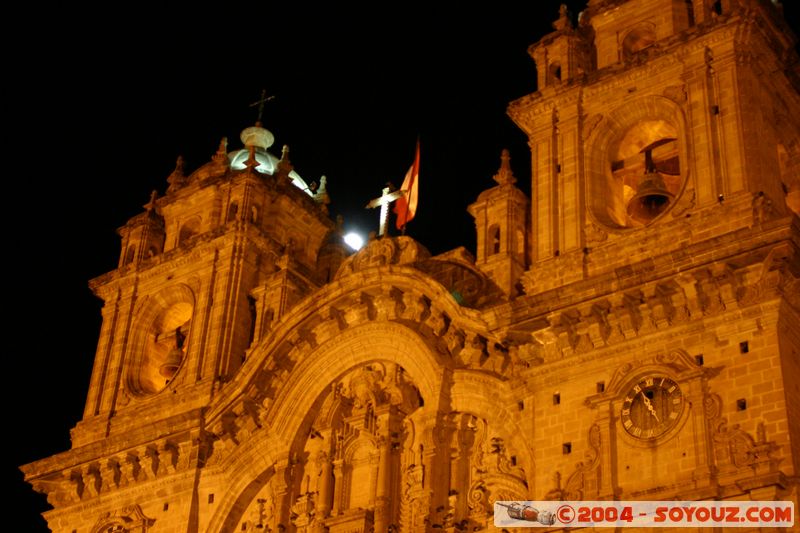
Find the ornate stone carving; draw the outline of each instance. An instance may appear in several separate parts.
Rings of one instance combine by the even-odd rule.
[[[671,216],[674,218],[684,217],[690,210],[694,208],[696,200],[696,193],[694,189],[687,188],[679,197],[675,203],[674,207],[671,210]]]
[[[760,224],[775,217],[776,213],[772,200],[762,191],[760,191],[754,194],[752,203],[753,213],[753,224]]]
[[[665,88],[662,93],[666,97],[681,105],[686,103],[688,97],[685,85],[673,85]]]
[[[703,403],[705,417],[709,420],[713,420],[721,416],[722,408],[722,401],[719,395],[711,393],[704,396]]]
[[[598,424],[593,424],[588,433],[587,439],[589,448],[585,456],[585,460],[577,463],[573,472],[567,479],[563,490],[549,495],[551,496],[561,496],[557,499],[568,500],[576,500],[589,499],[597,494],[599,478],[601,434]]]
[[[344,261],[336,274],[335,279],[369,268],[394,264],[405,264],[429,258],[431,254],[421,245],[409,237],[401,236],[393,238],[382,238],[373,240],[356,253]]]
[[[139,505],[130,505],[112,513],[104,513],[97,521],[91,531],[93,533],[145,533],[154,525],[155,520],[147,517],[142,511]]]
[[[584,228],[584,233],[587,244],[597,243],[605,241],[608,239],[608,233],[602,228],[598,225],[593,222],[589,222]]]

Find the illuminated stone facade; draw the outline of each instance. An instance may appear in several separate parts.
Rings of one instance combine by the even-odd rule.
[[[498,499],[792,499],[797,506],[800,459],[800,105],[792,39],[773,2],[755,0],[592,0],[575,27],[563,11],[552,33],[531,47],[541,89],[510,104],[509,115],[529,137],[532,156],[532,201],[517,188],[505,153],[491,187],[468,208],[476,222],[478,248],[474,258],[462,247],[434,257],[410,237],[378,239],[348,257],[327,211],[324,185],[311,191],[293,170],[286,151],[279,160],[267,151],[272,135],[258,127],[244,131],[245,150],[228,153],[224,142],[211,162],[187,176],[179,163],[166,191],[120,229],[122,248],[118,269],[90,282],[106,305],[84,418],[72,432],[73,449],[22,467],[28,480],[55,508],[44,515],[54,532],[241,532],[492,531],[491,503]]]

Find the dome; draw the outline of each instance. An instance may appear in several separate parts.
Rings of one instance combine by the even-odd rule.
[[[241,170],[246,168],[246,163],[250,157],[249,146],[255,147],[255,157],[258,164],[255,170],[263,174],[274,175],[278,167],[279,159],[267,150],[273,143],[274,139],[273,134],[258,124],[243,130],[240,137],[246,148],[228,153],[230,167],[235,170]],[[288,174],[294,185],[313,197],[313,192],[295,170],[291,170]]]
[[[256,147],[255,156],[258,165],[255,170],[263,174],[274,175],[277,169],[279,159],[264,149]],[[246,163],[249,158],[249,153],[248,149],[241,149],[229,153],[230,167],[235,170],[241,170],[246,168]],[[306,183],[295,170],[290,170],[289,175],[294,185],[305,192],[310,196],[313,196],[313,192]]]
[[[255,156],[257,162],[259,163],[256,169],[259,173],[273,175],[277,169],[278,159],[264,148],[256,147]],[[235,170],[242,170],[246,168],[246,163],[249,158],[249,151],[246,147],[239,150],[230,152],[228,155],[230,162],[230,167]]]

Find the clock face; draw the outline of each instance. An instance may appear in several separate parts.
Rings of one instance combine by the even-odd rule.
[[[625,430],[634,437],[641,439],[654,439],[663,435],[677,422],[684,406],[684,399],[678,384],[665,376],[649,376],[637,383],[626,395],[623,402],[621,412],[621,421]]]

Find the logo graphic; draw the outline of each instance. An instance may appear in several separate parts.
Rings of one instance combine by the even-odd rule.
[[[521,520],[531,522],[537,522],[543,525],[553,525],[555,522],[555,516],[552,512],[544,510],[540,510],[529,505],[524,505],[518,502],[514,502],[508,505],[497,501],[496,505],[506,508],[507,513],[509,518],[516,520]]]
[[[794,503],[790,501],[744,501],[729,500],[723,501],[494,501],[494,526],[505,528],[565,527],[576,528],[607,527],[620,528],[630,527],[647,528],[790,528],[795,524]]]

